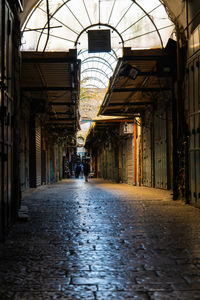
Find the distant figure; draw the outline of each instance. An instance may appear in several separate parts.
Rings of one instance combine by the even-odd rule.
[[[86,161],[83,166],[83,169],[85,178],[85,182],[88,182],[88,178],[90,171],[90,166],[88,162]]]
[[[80,164],[77,164],[75,171],[75,178],[79,178],[80,172],[81,172],[81,168]]]

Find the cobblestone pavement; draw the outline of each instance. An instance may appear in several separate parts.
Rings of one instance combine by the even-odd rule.
[[[30,193],[25,194],[23,205],[27,205],[29,209],[29,222],[18,222],[12,229],[5,243],[0,245],[0,300],[30,300],[69,299],[118,300],[122,299],[159,300],[178,299],[183,300],[200,299],[200,210],[179,201],[173,201],[169,192],[154,189],[133,187],[123,184],[116,184],[95,180],[85,183],[82,179],[73,180],[69,179],[56,184],[40,188]]]

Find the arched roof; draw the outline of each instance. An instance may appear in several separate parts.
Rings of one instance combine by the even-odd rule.
[[[163,48],[166,44],[169,37],[173,29],[173,24],[167,14],[164,6],[160,0],[92,0],[40,0],[35,6],[24,23],[23,28],[22,50],[34,50],[32,51],[55,50],[61,51],[71,49],[77,44],[82,49],[87,49],[87,28],[111,28],[111,47],[116,51],[121,48],[123,43],[125,47],[138,48]]]
[[[81,80],[84,84],[85,88],[105,89],[107,86],[116,64],[117,58],[121,56],[123,47],[128,47],[135,49],[164,48],[174,29],[174,25],[168,15],[162,0],[43,0],[35,1],[35,6],[31,9],[31,3],[26,0],[25,3],[29,4],[29,14],[23,24],[22,29],[22,43],[21,50],[32,51],[67,51],[73,48],[77,48],[79,58],[82,62],[81,71]],[[88,37],[87,33],[88,29],[109,29],[111,37],[111,45],[112,51],[103,53],[88,53]]]
[[[178,23],[179,27],[184,27],[186,26],[185,11],[185,1],[179,0],[173,1],[175,0],[162,0],[163,3],[166,7],[173,21],[175,21]],[[24,5],[24,9],[20,16],[21,20],[21,23],[23,27],[23,25],[27,17],[31,11],[34,7],[40,0],[25,0],[23,1]]]

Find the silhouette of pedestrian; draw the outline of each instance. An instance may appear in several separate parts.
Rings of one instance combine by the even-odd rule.
[[[88,162],[89,161],[85,161],[84,166],[83,164],[83,169],[85,178],[85,182],[88,182],[88,178],[90,171],[90,166]]]

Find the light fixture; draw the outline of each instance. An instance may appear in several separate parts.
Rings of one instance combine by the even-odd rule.
[[[119,76],[122,76],[130,78],[134,80],[135,80],[139,72],[140,71],[136,68],[127,63],[123,65],[120,71]]]

